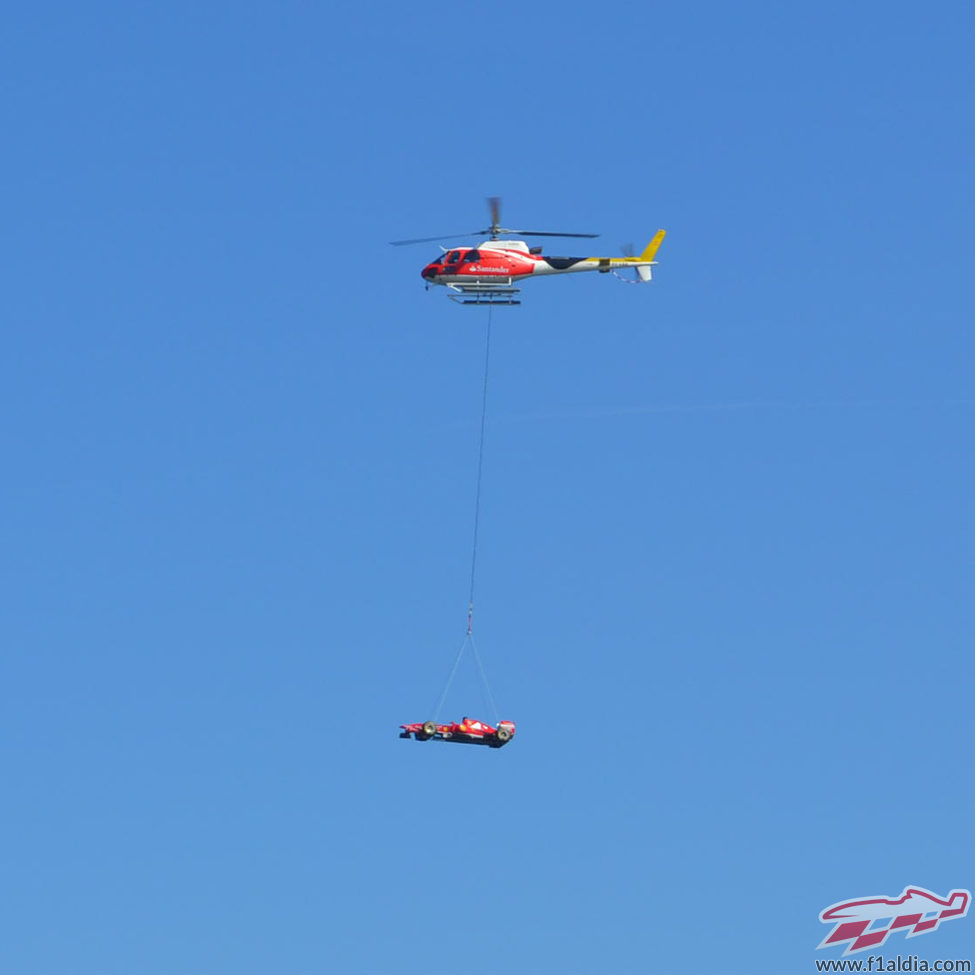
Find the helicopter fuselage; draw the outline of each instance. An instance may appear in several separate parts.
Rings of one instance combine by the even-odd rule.
[[[493,240],[479,245],[449,248],[438,258],[425,266],[420,274],[429,284],[444,285],[490,283],[500,281],[516,281],[535,276],[597,270],[605,273],[617,267],[633,267],[637,260],[631,258],[559,257],[541,255],[540,248],[530,248],[526,242],[518,240]]]

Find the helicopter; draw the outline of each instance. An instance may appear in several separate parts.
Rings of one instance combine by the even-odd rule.
[[[542,255],[542,248],[518,239],[500,239],[504,236],[595,238],[598,234],[507,229],[500,225],[500,197],[488,197],[491,226],[468,234],[444,235],[389,242],[395,246],[418,244],[465,236],[489,238],[476,245],[441,247],[442,254],[426,265],[420,272],[428,287],[440,285],[448,289],[450,298],[464,305],[481,304],[519,305],[520,288],[514,284],[531,277],[591,271],[616,274],[627,269],[635,271],[636,277],[633,283],[650,282],[655,256],[667,232],[659,229],[640,255],[627,254],[622,257],[560,257]]]

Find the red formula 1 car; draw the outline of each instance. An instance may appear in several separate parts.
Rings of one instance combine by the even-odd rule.
[[[414,737],[417,741],[435,740],[484,745],[495,748],[501,747],[511,740],[515,733],[515,722],[501,720],[496,728],[476,720],[464,717],[459,723],[439,724],[432,721],[401,725],[400,738]]]

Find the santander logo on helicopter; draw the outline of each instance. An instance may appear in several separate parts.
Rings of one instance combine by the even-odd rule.
[[[501,239],[502,235],[595,238],[598,234],[570,233],[508,229],[500,226],[500,198],[492,197],[488,199],[491,215],[491,226],[468,234],[489,238],[480,244],[440,248],[443,253],[425,266],[420,273],[428,286],[441,285],[449,289],[451,298],[463,304],[521,304],[517,299],[520,289],[514,284],[530,277],[590,271],[619,275],[621,270],[633,270],[636,276],[633,283],[651,281],[654,259],[666,232],[659,229],[641,254],[618,257],[559,257],[542,255],[542,247],[533,247],[518,239]],[[397,246],[437,241],[466,235],[456,234],[390,242]]]

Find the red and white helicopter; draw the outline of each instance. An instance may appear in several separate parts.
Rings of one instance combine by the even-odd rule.
[[[476,245],[441,247],[443,253],[424,267],[421,273],[428,285],[446,285],[452,299],[463,304],[519,304],[520,289],[514,284],[530,277],[591,271],[606,273],[630,269],[636,272],[636,282],[650,282],[655,256],[666,232],[659,229],[641,254],[618,257],[560,257],[542,255],[542,247],[530,247],[524,240],[500,239],[504,235],[594,238],[598,234],[546,232],[508,229],[500,226],[500,199],[493,196],[488,199],[492,224],[486,229],[471,232],[470,236],[488,237],[486,241]],[[444,240],[457,234],[390,242],[397,246]]]

